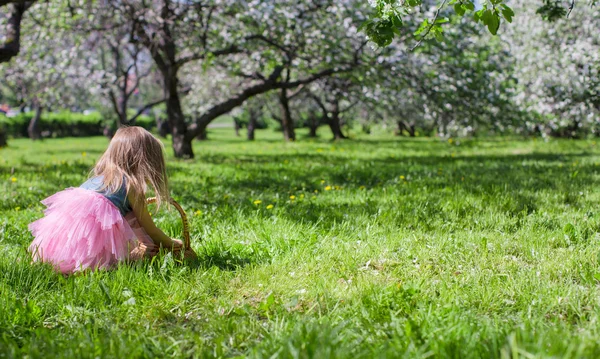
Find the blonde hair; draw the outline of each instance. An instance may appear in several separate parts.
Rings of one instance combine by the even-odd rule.
[[[168,182],[166,174],[166,167],[163,152],[164,148],[162,143],[149,132],[141,127],[131,126],[118,129],[111,141],[108,148],[96,164],[93,170],[94,175],[103,177],[103,188],[111,192],[117,192],[125,184],[128,196],[131,192],[136,202],[145,204],[145,194],[147,190],[147,183],[151,186],[157,198],[157,209],[161,204],[169,202]]]

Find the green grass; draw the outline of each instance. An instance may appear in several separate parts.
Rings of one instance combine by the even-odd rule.
[[[195,143],[196,161],[168,160],[172,194],[189,212],[194,245],[200,257],[199,263],[181,267],[168,256],[111,271],[64,277],[43,266],[29,264],[25,250],[32,239],[26,225],[42,215],[41,199],[68,186],[78,186],[108,142],[102,138],[57,139],[36,143],[15,139],[0,154],[0,357],[156,357],[357,358],[391,357],[498,358],[594,358],[600,356],[600,212],[599,207],[600,151],[594,142],[493,139],[447,143],[432,139],[401,139],[379,134],[338,143],[321,140],[282,144],[279,134],[261,131],[253,144],[232,136],[229,129],[210,130],[211,142]],[[174,236],[182,229],[175,212],[157,214],[157,224]]]

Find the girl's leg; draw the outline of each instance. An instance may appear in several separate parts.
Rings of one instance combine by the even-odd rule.
[[[150,258],[156,255],[159,251],[159,247],[155,245],[151,238],[141,226],[133,213],[130,213],[125,216],[125,219],[128,223],[132,229],[134,233],[137,240],[137,245],[130,253],[130,259],[135,260],[139,260],[143,258]]]

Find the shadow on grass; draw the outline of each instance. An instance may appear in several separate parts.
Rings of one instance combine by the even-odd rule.
[[[283,212],[288,219],[327,226],[347,220],[343,213],[362,214],[375,217],[382,207],[395,206],[395,215],[387,219],[401,224],[420,219],[426,228],[431,218],[443,219],[445,211],[451,210],[464,216],[472,215],[474,209],[460,197],[469,197],[492,202],[509,217],[517,217],[535,212],[542,206],[540,193],[551,191],[557,194],[561,203],[577,206],[581,204],[580,192],[593,189],[596,185],[595,177],[600,172],[600,168],[589,161],[580,164],[581,160],[593,156],[585,151],[575,153],[553,154],[538,153],[526,154],[450,156],[445,155],[408,156],[397,158],[384,157],[363,160],[336,153],[318,154],[256,154],[239,156],[207,155],[197,161],[231,171],[232,175],[214,175],[201,173],[197,168],[176,163],[169,164],[171,172],[184,175],[173,181],[172,192],[193,208],[212,206],[223,209],[232,208],[250,213],[257,209],[252,200],[260,197],[264,202],[279,201],[300,193],[310,196],[316,191],[321,195],[325,186],[340,186],[342,191],[348,191],[343,198],[333,198],[326,204],[297,204]],[[364,188],[373,195],[361,195],[359,191]],[[366,196],[361,203],[353,199]],[[237,200],[227,198],[229,193]]]

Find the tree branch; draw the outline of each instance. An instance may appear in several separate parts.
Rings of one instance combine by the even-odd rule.
[[[220,116],[243,104],[248,99],[256,95],[267,92],[277,87],[277,80],[280,76],[284,68],[279,65],[271,74],[266,81],[250,87],[233,97],[212,107],[201,116],[192,124],[188,128],[186,136],[191,139],[197,136],[211,121]]]
[[[4,43],[0,48],[0,63],[9,61],[12,57],[17,56],[20,50],[20,35],[22,18],[26,10],[32,6],[34,2],[32,1],[22,1],[0,0],[0,7],[11,2],[14,2],[12,11],[8,20],[7,25],[5,39],[6,39]]]
[[[129,125],[135,121],[135,120],[147,110],[166,101],[167,99],[168,98],[164,98],[162,99],[148,103],[138,110],[136,114],[128,120]]]
[[[417,43],[411,49],[411,51],[413,51],[422,44],[422,43],[426,37],[431,31],[435,24],[439,16],[441,10],[445,5],[447,1],[448,0],[444,0],[437,10],[434,18],[430,25]]]
[[[216,57],[237,53],[241,52],[241,49],[235,45],[219,50],[211,52],[198,53],[182,57],[176,61],[176,66],[180,67],[181,66],[191,61],[200,60],[205,59],[209,55]]]

